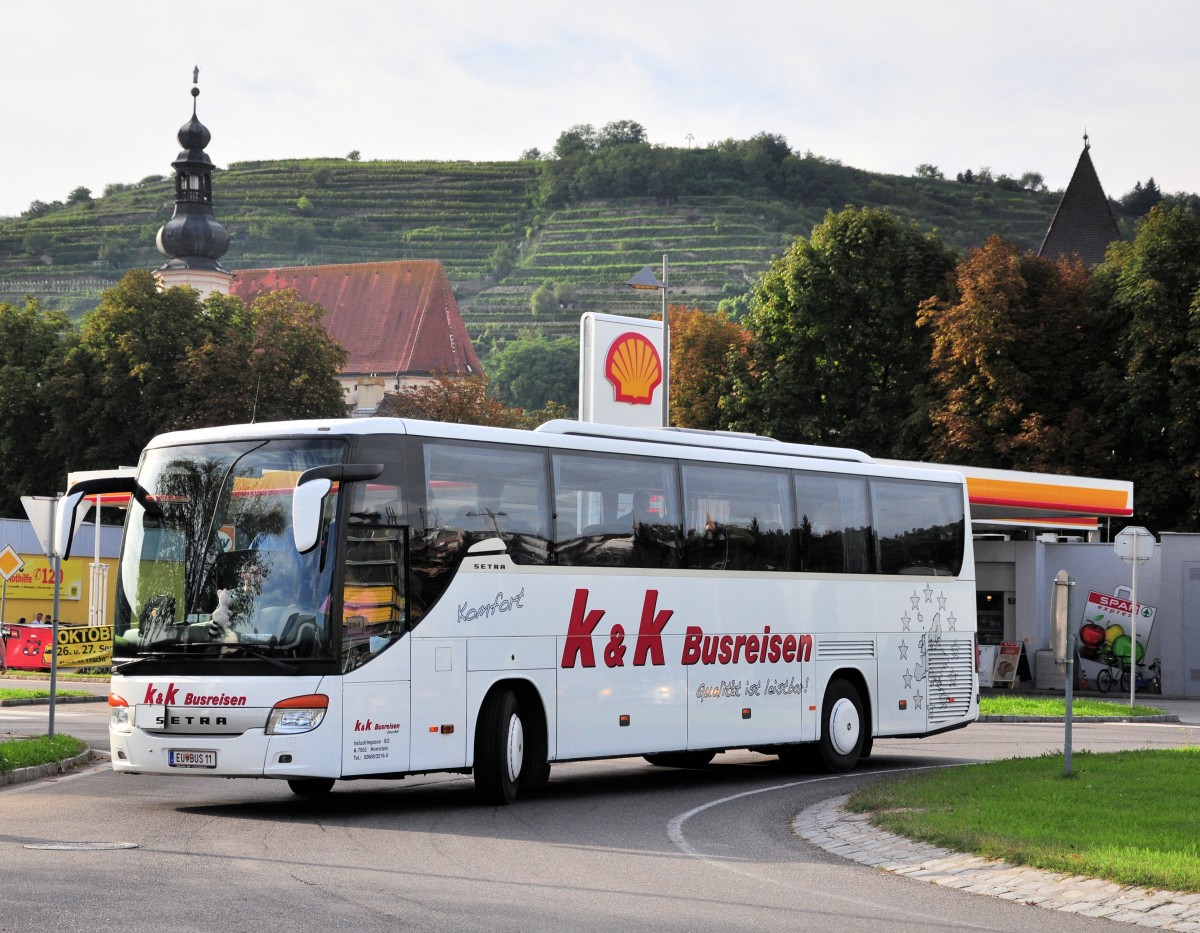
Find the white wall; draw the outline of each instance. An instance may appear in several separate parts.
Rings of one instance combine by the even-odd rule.
[[[1054,543],[1035,541],[975,541],[977,589],[1002,591],[1012,595],[1011,630],[1006,627],[1005,636],[1024,643],[1031,670],[1035,662],[1035,651],[1050,649],[1050,605],[1054,576],[1065,569],[1074,585],[1070,618],[1077,629],[1089,591],[1112,594],[1118,586],[1132,584],[1132,567],[1118,558],[1111,543]],[[1146,658],[1161,658],[1164,695],[1200,696],[1200,534],[1163,534],[1153,556],[1138,569],[1138,602],[1157,608],[1154,626],[1146,648]]]

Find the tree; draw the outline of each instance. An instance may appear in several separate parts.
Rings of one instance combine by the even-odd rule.
[[[143,446],[156,433],[179,426],[182,386],[177,364],[207,331],[196,291],[176,287],[160,293],[149,271],[138,270],[128,273],[117,285],[103,293],[99,306],[83,318],[78,341],[71,347],[51,381],[55,410],[51,434],[53,446],[62,460],[63,470],[96,469],[135,464]]]
[[[1120,204],[1127,214],[1134,217],[1140,217],[1147,213],[1163,200],[1163,195],[1152,177],[1150,177],[1144,186],[1140,181],[1135,182],[1135,186],[1120,199]]]
[[[536,317],[555,313],[559,308],[557,299],[555,295],[555,283],[551,280],[544,280],[532,294],[530,301],[532,315]]]
[[[916,166],[915,173],[916,177],[939,180],[944,179],[944,173],[935,165],[928,163],[923,163]]]
[[[1044,180],[1044,176],[1039,172],[1029,171],[1022,174],[1019,179],[1019,183],[1022,189],[1040,193],[1048,190]]]
[[[523,427],[522,411],[505,405],[498,399],[488,394],[488,381],[484,376],[458,377],[439,375],[426,384],[407,387],[395,393],[387,392],[376,412],[376,416],[396,417],[501,427]]]
[[[1105,446],[1113,451],[1111,474],[1135,481],[1139,522],[1157,530],[1200,530],[1200,352],[1200,218],[1183,208],[1153,209],[1138,223],[1133,241],[1113,244],[1104,262],[1093,270],[1095,304],[1105,325],[1105,342],[1112,350],[1097,369],[1098,393],[1107,399],[1105,425],[1110,431]]]
[[[554,156],[558,159],[566,159],[594,151],[597,147],[597,135],[591,124],[577,124],[562,132],[555,143]]]
[[[22,308],[0,301],[0,516],[22,516],[19,496],[51,493],[60,488],[66,474],[59,472],[43,430],[50,422],[50,392],[47,382],[62,356],[72,332],[71,325],[60,312],[43,310],[35,299],[27,298]]]
[[[84,186],[78,186],[70,192],[67,198],[67,204],[84,204],[92,201],[92,193],[90,189]]]
[[[743,369],[734,376],[725,407],[728,426],[789,440],[859,447],[881,456],[918,456],[924,423],[919,397],[925,378],[928,342],[916,326],[917,308],[925,298],[945,292],[954,257],[938,238],[898,219],[888,211],[848,208],[837,214],[829,213],[808,239],[798,238],[782,257],[776,260],[755,286],[752,309],[744,322],[752,337]]]
[[[920,321],[931,333],[931,434],[929,453],[935,460],[983,467],[1052,472],[1090,472],[1098,468],[1094,407],[1087,396],[1087,381],[1095,361],[1095,333],[1086,296],[1087,271],[1078,259],[1054,261],[1019,252],[1015,244],[994,236],[958,263],[954,296],[947,300],[929,299],[921,307]]]
[[[346,351],[320,326],[324,311],[319,305],[301,301],[294,289],[261,292],[249,308],[237,297],[210,295],[203,307],[211,328],[202,343],[190,349],[182,364],[186,426],[343,416],[347,413],[344,393],[336,377],[346,362]]]
[[[631,120],[620,120],[607,123],[595,137],[595,148],[611,148],[624,145],[643,144],[647,142],[647,136],[645,128],[640,124]]]
[[[565,336],[550,341],[542,334],[532,338],[512,341],[494,352],[487,361],[491,393],[505,404],[529,410],[543,409],[549,402],[556,402],[573,411],[578,397],[579,363],[579,340]]]
[[[670,326],[670,401],[671,425],[716,431],[723,426],[720,405],[720,398],[728,393],[730,378],[729,358],[743,359],[750,335],[720,311],[714,314],[707,313],[698,308],[671,305],[668,310]]]
[[[133,271],[102,295],[100,305],[85,317],[78,336],[49,380],[53,412],[46,440],[63,470],[108,468],[136,462],[142,448],[155,434],[170,430],[238,422],[334,416],[346,413],[337,374],[345,360],[344,352],[320,326],[320,307],[297,301],[293,292],[270,292],[260,295],[249,309],[239,298],[215,295],[202,302],[194,289],[179,287],[159,291],[149,272]]]
[[[360,161],[361,157],[360,151],[356,149],[350,151],[346,157],[349,161],[356,162]]]

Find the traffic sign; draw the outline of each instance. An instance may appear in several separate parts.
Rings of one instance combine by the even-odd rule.
[[[1149,560],[1153,553],[1156,540],[1153,534],[1143,527],[1137,526],[1131,526],[1122,530],[1114,539],[1114,549],[1118,557],[1127,562],[1137,561],[1142,562]]]
[[[15,573],[21,570],[24,565],[24,561],[10,545],[6,545],[0,553],[0,575],[6,583]]]

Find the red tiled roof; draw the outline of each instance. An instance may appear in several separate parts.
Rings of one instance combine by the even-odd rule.
[[[320,304],[325,310],[323,322],[328,332],[347,350],[349,356],[344,372],[356,374],[432,373],[477,374],[482,371],[443,268],[436,260],[405,261],[294,267],[236,271],[231,286],[231,293],[249,302],[262,290],[295,289],[304,301]]]

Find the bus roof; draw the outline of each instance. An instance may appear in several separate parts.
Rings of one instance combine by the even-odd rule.
[[[639,440],[663,444],[723,449],[791,456],[870,463],[873,459],[859,450],[816,445],[784,443],[772,438],[754,434],[681,428],[638,428],[558,419],[547,422],[534,430],[540,432],[615,439]]]

